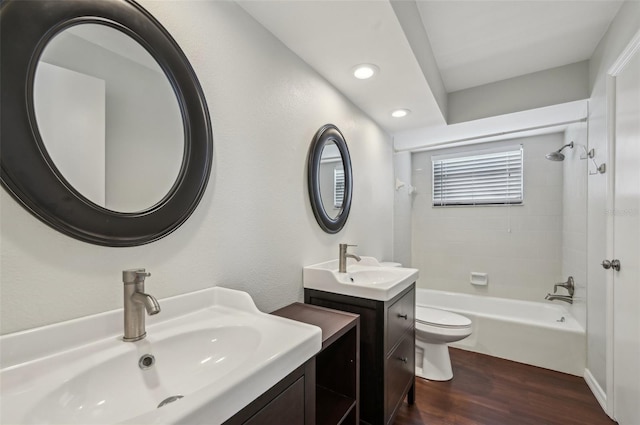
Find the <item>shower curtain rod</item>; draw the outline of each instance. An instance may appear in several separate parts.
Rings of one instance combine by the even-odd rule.
[[[531,131],[540,130],[548,128],[559,127],[577,123],[586,122],[587,117],[578,119],[562,122],[552,124],[536,126],[520,129],[494,133],[484,135],[450,140],[422,146],[400,149],[394,149],[395,153],[404,152],[409,152],[414,153],[428,151],[438,149],[445,147],[453,147],[467,144],[468,142],[479,141],[478,143],[486,143],[494,141],[492,138]]]

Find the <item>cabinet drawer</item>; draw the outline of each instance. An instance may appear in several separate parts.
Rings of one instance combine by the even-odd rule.
[[[411,290],[389,307],[387,311],[387,333],[385,351],[386,354],[393,348],[408,329],[414,326],[415,306],[415,291]]]
[[[385,377],[387,382],[385,392],[385,418],[391,418],[393,413],[403,401],[406,392],[414,381],[415,359],[415,342],[412,332],[405,336],[392,353],[386,359]]]
[[[278,425],[280,424],[303,425],[305,421],[304,376],[295,382],[248,420],[244,425],[267,425],[271,424]]]

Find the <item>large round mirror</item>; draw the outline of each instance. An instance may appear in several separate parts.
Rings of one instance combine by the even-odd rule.
[[[137,41],[111,26],[85,23],[67,28],[57,34],[46,44],[36,68],[33,89],[35,117],[45,150],[60,173],[79,193],[90,201],[110,210],[122,212],[135,212],[145,210],[160,202],[170,191],[177,179],[182,165],[184,153],[184,128],[179,104],[169,80],[154,58]]]
[[[315,218],[322,229],[329,233],[336,233],[341,230],[346,222],[350,210],[352,191],[352,178],[351,163],[348,149],[343,136],[333,124],[327,124],[317,131],[310,148],[308,162],[308,184],[311,203]]]
[[[5,0],[0,7],[0,39],[17,41],[3,44],[0,54],[2,69],[0,76],[2,154],[0,158],[2,186],[32,214],[58,231],[87,242],[110,246],[133,246],[151,242],[165,236],[177,228],[190,216],[202,197],[211,171],[213,149],[211,125],[205,98],[194,72],[184,54],[168,32],[147,12],[132,0],[89,1],[47,1]]]

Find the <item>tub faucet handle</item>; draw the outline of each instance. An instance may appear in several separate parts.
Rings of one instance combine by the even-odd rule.
[[[562,287],[568,290],[569,296],[573,297],[575,290],[574,278],[571,276],[569,276],[567,282],[563,282],[557,283],[554,286],[554,294],[558,293],[557,292],[558,287]]]

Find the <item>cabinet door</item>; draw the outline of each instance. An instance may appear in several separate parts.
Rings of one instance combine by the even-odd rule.
[[[301,377],[273,400],[248,420],[244,423],[248,425],[280,425],[284,424],[291,425],[304,425],[305,419],[304,377]]]

